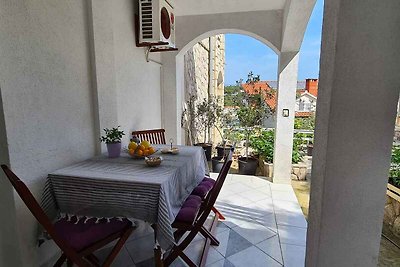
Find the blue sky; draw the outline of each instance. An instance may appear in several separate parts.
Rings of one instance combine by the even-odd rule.
[[[226,34],[226,58],[225,85],[233,85],[241,78],[246,79],[248,72],[252,70],[254,74],[259,74],[262,80],[277,80],[277,70],[278,58],[274,51],[267,46],[259,41],[249,36],[234,34]],[[298,79],[303,80],[307,78],[318,78],[319,68],[319,61],[321,36],[323,5],[323,0],[317,0],[317,2],[310,19],[305,35],[300,52],[299,65],[299,74]]]

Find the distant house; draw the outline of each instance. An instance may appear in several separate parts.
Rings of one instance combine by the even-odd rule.
[[[297,93],[295,109],[295,117],[298,118],[312,117],[315,113],[317,100],[318,88],[318,79],[307,79],[304,81],[298,81],[297,86]],[[275,111],[277,104],[276,90],[277,88],[277,81],[260,81],[253,85],[247,84],[242,85],[244,89],[249,93],[256,93],[256,91],[261,91],[265,93],[265,100],[266,104],[270,107],[272,111]],[[275,127],[276,121],[274,116],[269,117],[271,118],[265,118],[264,127],[271,128]]]
[[[305,88],[303,89],[299,89],[297,90],[297,94],[295,112],[295,116],[298,117],[309,117],[315,114],[318,90],[318,79],[307,79],[305,83]]]

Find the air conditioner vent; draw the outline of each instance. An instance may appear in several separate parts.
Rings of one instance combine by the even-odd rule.
[[[139,9],[139,21],[140,25],[139,32],[139,40],[138,44],[143,44],[147,45],[150,44],[156,46],[162,45],[166,47],[175,48],[175,23],[174,10],[172,6],[165,0],[140,0]]]

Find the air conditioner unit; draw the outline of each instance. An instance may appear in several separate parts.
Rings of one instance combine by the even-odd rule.
[[[174,8],[168,1],[164,0],[139,0],[139,44],[141,45],[156,46],[166,48],[175,48],[175,23]]]

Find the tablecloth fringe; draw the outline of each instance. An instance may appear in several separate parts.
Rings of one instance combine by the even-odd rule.
[[[127,218],[123,217],[114,217],[116,216],[108,217],[101,217],[89,216],[85,216],[67,213],[60,213],[56,220],[56,221],[62,219],[67,219],[68,222],[71,222],[74,217],[77,219],[75,223],[73,224],[77,224],[79,223],[81,219],[85,218],[84,222],[82,223],[86,224],[90,219],[96,219],[96,224],[100,222],[102,220],[107,220],[107,223],[110,223],[111,219],[115,218],[119,220],[119,221],[123,221],[124,218],[129,220],[130,221],[135,225],[135,221],[132,219]]]

